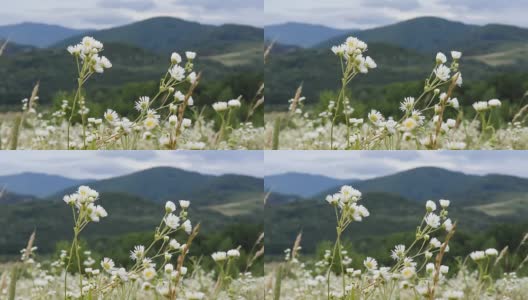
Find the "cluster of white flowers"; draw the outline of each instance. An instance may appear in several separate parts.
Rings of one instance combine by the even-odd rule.
[[[227,110],[231,108],[239,108],[241,105],[241,103],[239,99],[233,99],[226,102],[223,102],[221,101],[213,103],[212,108],[217,112],[222,112]]]
[[[326,201],[330,204],[335,206],[336,204],[341,210],[342,214],[346,219],[350,219],[356,221],[362,221],[362,219],[369,216],[370,214],[366,207],[362,205],[357,205],[357,202],[361,200],[361,192],[349,186],[346,185],[341,187],[340,191],[341,192],[326,196]]]
[[[496,257],[498,256],[498,252],[497,250],[493,248],[490,248],[484,251],[475,251],[471,253],[470,254],[471,259],[475,261],[479,261],[488,258]]]
[[[497,108],[501,106],[501,101],[497,99],[492,99],[488,101],[480,101],[476,102],[472,105],[475,110],[480,113],[486,111],[490,109]]]
[[[108,216],[107,212],[102,206],[94,204],[99,197],[99,193],[87,186],[80,186],[76,192],[72,194],[63,196],[63,200],[68,204],[74,206],[78,209],[79,217],[82,221],[87,220],[85,221],[99,222],[101,218],[104,218]]]
[[[240,253],[238,249],[232,249],[228,251],[227,252],[221,251],[216,252],[210,255],[215,262],[222,262],[228,259],[232,259],[240,257]]]
[[[368,47],[366,43],[354,37],[348,37],[344,43],[331,48],[332,52],[340,57],[342,57],[347,61],[347,65],[354,69],[355,72],[364,73],[368,73],[368,69],[373,69],[377,67],[377,65],[373,59],[369,56],[364,57],[362,53],[366,52]]]
[[[108,69],[112,67],[111,62],[104,56],[99,56],[99,53],[103,51],[103,44],[99,41],[91,37],[84,37],[80,43],[76,45],[67,47],[69,53],[77,57],[79,57],[92,72],[103,73],[105,69]]]

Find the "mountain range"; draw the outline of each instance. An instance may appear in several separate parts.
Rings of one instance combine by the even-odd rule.
[[[366,55],[371,56],[377,63],[378,67],[367,74],[355,78],[351,85],[354,91],[352,101],[356,101],[355,108],[360,108],[367,102],[378,104],[377,108],[388,114],[396,113],[397,109],[387,110],[391,103],[396,103],[407,96],[420,93],[423,88],[423,79],[429,75],[434,65],[434,57],[437,51],[442,51],[448,55],[450,50],[458,50],[464,52],[460,64],[465,86],[470,86],[457,93],[474,91],[488,85],[492,90],[488,91],[492,98],[500,98],[512,103],[519,100],[524,92],[512,94],[509,89],[502,89],[503,84],[496,77],[511,73],[519,81],[507,83],[523,87],[525,82],[522,76],[528,68],[528,29],[513,26],[494,24],[480,26],[461,23],[434,17],[421,17],[381,27],[363,30],[353,30],[327,39],[323,39],[307,48],[302,47],[303,43],[284,41],[294,46],[287,46],[276,43],[265,67],[267,110],[283,110],[299,85],[303,83],[303,94],[306,98],[306,104],[313,106],[319,103],[325,91],[335,91],[339,88],[340,72],[339,61],[330,50],[331,46],[341,44],[349,36],[355,36],[367,42],[369,47]],[[465,103],[465,98],[481,97],[486,91],[479,91],[466,97],[462,94],[457,94],[462,106],[470,106],[472,99]],[[298,33],[310,29],[308,24],[304,30],[301,25],[297,25]],[[277,30],[280,26],[274,28],[274,35],[283,36]],[[284,35],[290,31],[285,29]]]
[[[29,22],[24,22],[24,23],[0,26],[0,39],[6,39],[16,44],[27,45],[42,48],[48,47],[60,41],[75,35],[77,35],[91,31],[88,29],[72,29],[61,26]]]
[[[346,179],[338,179],[326,176],[292,172],[267,176],[264,179],[264,188],[268,191],[275,193],[286,195],[291,195],[303,197],[309,197],[317,195],[323,191],[336,186],[356,181],[352,179],[344,180]]]
[[[528,39],[528,29],[514,26],[497,24],[475,25],[434,17],[419,17],[388,25],[363,30],[353,29],[346,30],[305,23],[287,23],[265,26],[265,40],[270,41],[274,40],[280,43],[304,47],[325,48],[340,44],[349,36],[356,36],[368,43],[385,43],[424,53],[434,53],[438,51],[461,50],[470,54],[479,53],[484,53],[492,48],[509,43],[526,43]]]
[[[191,200],[190,215],[194,224],[201,222],[205,232],[214,232],[223,228],[227,225],[241,223],[262,224],[263,179],[246,176],[229,174],[217,176],[202,174],[169,167],[158,167],[108,179],[82,181],[44,174],[26,173],[13,176],[2,176],[8,179],[9,186],[20,188],[21,192],[37,194],[52,194],[43,198],[11,192],[7,189],[1,189],[0,202],[0,226],[5,232],[0,237],[0,254],[15,253],[23,246],[25,236],[29,236],[33,230],[37,229],[37,243],[44,253],[52,251],[58,241],[69,238],[71,233],[71,210],[62,200],[63,195],[73,192],[81,184],[86,184],[101,193],[98,202],[108,211],[109,217],[101,221],[101,225],[89,227],[85,234],[86,239],[117,236],[133,232],[150,231],[159,223],[164,211],[164,203],[168,200],[177,201],[181,199]],[[35,184],[44,179],[48,188],[44,191]],[[74,185],[65,187],[68,182]]]
[[[304,47],[312,47],[326,40],[349,32],[353,32],[355,30],[347,30],[332,28],[327,26],[310,24],[308,23],[288,22],[286,23],[264,26],[264,39],[268,41],[288,45],[294,45]]]
[[[92,100],[92,112],[99,113],[98,105],[108,107],[109,103],[103,103],[104,99],[112,99],[112,103],[127,101],[130,110],[129,98],[125,99],[124,91],[133,90],[131,84],[151,93],[169,65],[170,54],[174,51],[194,51],[199,55],[195,62],[195,69],[203,72],[201,88],[197,89],[197,94],[203,91],[205,85],[210,84],[211,88],[221,91],[207,91],[207,97],[200,97],[208,105],[219,93],[232,98],[242,95],[248,98],[254,96],[262,79],[263,29],[249,26],[230,24],[218,26],[209,25],[168,17],[157,17],[118,27],[101,30],[68,30],[62,27],[29,23],[0,27],[0,39],[10,39],[6,49],[0,59],[0,105],[5,110],[10,110],[17,106],[21,99],[26,98],[36,82],[40,82],[40,104],[48,106],[58,97],[62,97],[73,90],[76,84],[76,73],[75,62],[65,49],[69,45],[79,43],[83,36],[89,35],[104,42],[104,54],[113,62],[113,68],[107,71],[109,75],[93,77],[86,89],[87,95]],[[243,75],[246,81],[251,80],[256,81],[252,90],[239,88],[252,85],[232,77]],[[142,96],[135,91],[131,98]],[[101,97],[103,89],[106,97]],[[17,34],[24,31],[27,35]],[[42,31],[51,32],[43,35]],[[34,39],[39,42],[30,42]]]
[[[44,198],[50,196],[55,193],[75,185],[85,184],[91,181],[90,179],[73,179],[61,176],[38,173],[27,172],[18,174],[0,176],[0,189],[2,188],[8,191],[16,194],[27,195],[39,198]]]

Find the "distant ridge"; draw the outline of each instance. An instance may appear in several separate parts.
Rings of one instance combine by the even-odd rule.
[[[156,17],[117,27],[101,30],[87,32],[86,35],[90,35],[103,42],[124,43],[166,55],[173,51],[186,51],[184,50],[196,51],[203,55],[223,54],[237,49],[244,45],[255,43],[263,44],[263,29],[245,25],[226,24],[217,26],[213,25],[207,25],[199,23],[171,17]],[[58,47],[63,48],[72,44],[78,43],[83,35],[75,35],[54,44],[53,47]]]
[[[80,34],[89,31],[89,29],[73,29],[61,26],[40,23],[24,22],[24,23],[0,26],[0,39],[8,39],[13,42],[18,44],[27,45],[44,48],[72,36]]]
[[[265,26],[264,31],[264,36],[266,40],[275,41],[282,44],[299,46],[304,47],[311,47],[321,42],[331,38],[355,30],[347,30],[332,28],[327,26],[293,22],[288,22],[286,23]]]
[[[39,173],[26,172],[19,174],[0,176],[0,190],[4,188],[9,192],[21,195],[26,195],[41,198],[49,196],[54,193],[74,185],[90,182],[90,179],[73,179],[61,176]]]
[[[381,42],[425,53],[432,53],[438,51],[460,50],[472,53],[480,53],[505,43],[513,43],[524,42],[528,43],[528,29],[507,25],[490,24],[481,26],[477,25],[472,25],[436,17],[420,17],[389,25],[370,29],[347,33],[339,36],[334,37],[315,46],[318,47],[327,48],[343,42],[348,35],[353,35],[367,42]]]

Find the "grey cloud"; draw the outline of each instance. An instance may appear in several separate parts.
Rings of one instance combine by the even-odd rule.
[[[135,21],[133,18],[119,14],[115,13],[106,13],[104,14],[100,14],[88,16],[80,16],[84,23],[97,27],[101,27],[121,25],[129,23]]]
[[[133,159],[139,161],[146,161],[155,160],[157,156],[156,151],[153,151],[148,150],[144,151],[101,151],[97,152],[97,156],[103,157],[118,158],[124,158]]]
[[[496,1],[498,0],[463,0],[465,1],[457,0],[443,0],[438,3],[451,6],[455,8],[463,8],[468,10],[477,11],[502,11],[512,9],[526,9],[528,3],[524,0]]]
[[[356,16],[342,16],[347,21],[360,26],[368,26],[366,27],[386,25],[399,21],[396,17],[388,15],[381,13],[372,13],[368,14],[359,14]]]
[[[151,0],[102,0],[98,2],[98,6],[104,8],[123,8],[136,11],[142,11],[151,10],[157,7],[156,6],[155,2]]]
[[[220,10],[224,11],[231,10],[242,10],[250,8],[251,9],[259,9],[263,10],[264,6],[264,0],[222,0],[224,1],[216,0],[177,0],[172,3],[179,5],[183,5],[188,6],[192,8],[197,6],[201,7],[206,10],[213,10],[217,11]]]
[[[362,151],[360,152],[359,153],[360,157],[365,158],[377,159],[381,159],[389,157],[393,159],[408,160],[417,160],[421,159],[420,152],[412,151],[396,151],[389,153],[388,153],[384,151]]]
[[[421,5],[418,0],[363,0],[362,3],[365,7],[386,8],[391,8],[401,10],[409,10],[416,9],[421,7]]]

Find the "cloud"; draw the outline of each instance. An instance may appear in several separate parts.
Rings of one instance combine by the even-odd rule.
[[[0,175],[14,174],[24,172],[33,172],[53,174],[74,178],[91,178],[98,179],[112,177],[126,174],[150,168],[164,166],[184,169],[201,173],[217,175],[230,173],[262,177],[264,173],[263,151],[74,151],[70,152],[60,151],[17,151],[15,152],[7,152],[0,156]]]
[[[266,151],[264,155],[265,167],[265,175],[277,174],[287,172],[300,172],[323,175],[336,178],[349,179],[353,178],[364,179],[387,175],[414,168],[427,166],[444,168],[450,170],[479,175],[494,173],[524,177],[528,177],[528,168],[523,164],[518,162],[528,161],[528,152],[510,151],[462,151],[458,152],[450,151],[295,151]]]
[[[103,14],[91,15],[86,15],[88,16],[83,15],[79,16],[80,19],[90,27],[93,27],[92,24],[97,24],[97,26],[110,27],[117,25],[130,23],[136,20],[132,17],[117,13],[101,13]]]
[[[151,0],[100,0],[98,3],[98,7],[105,8],[120,8],[138,11],[152,10],[156,7],[156,3]]]
[[[224,1],[216,0],[175,0],[174,3],[178,5],[182,5],[190,7],[200,7],[207,10],[216,11],[236,10],[243,9],[257,9],[264,10],[264,0],[222,0]]]
[[[362,4],[366,7],[385,8],[389,8],[401,10],[408,10],[415,9],[421,7],[420,1],[416,0],[362,0]]]
[[[305,22],[346,29],[357,28],[366,29],[385,25],[413,18],[427,16],[434,16],[471,24],[477,24],[481,25],[493,23],[500,23],[528,27],[528,20],[525,15],[527,4],[526,0],[501,1],[491,0],[331,0],[323,1],[313,0],[293,1],[275,0],[266,0],[265,11],[267,18],[267,24],[290,21]]]
[[[60,25],[72,28],[93,28],[100,29],[123,25],[133,22],[161,16],[166,16],[180,18],[191,21],[217,25],[228,23],[246,24],[261,27],[264,23],[263,0],[227,0],[223,1],[211,0],[182,0],[178,1],[172,0],[92,0],[76,1],[54,0],[16,0],[4,4],[0,13],[0,25],[17,23],[29,21]]]
[[[524,0],[511,0],[507,1],[485,0],[443,0],[438,3],[440,3],[449,6],[449,7],[474,11],[503,11],[513,9],[526,9],[528,3]]]

